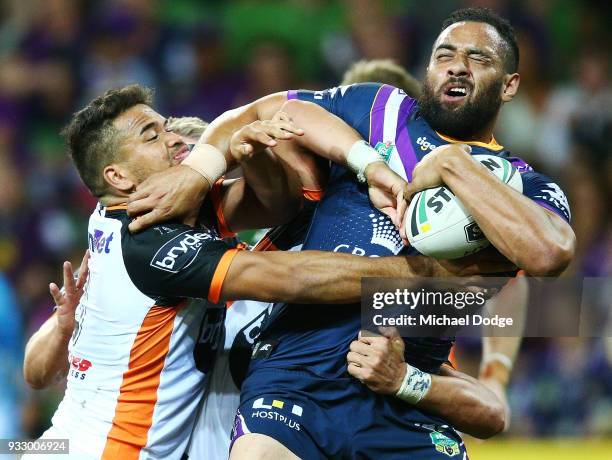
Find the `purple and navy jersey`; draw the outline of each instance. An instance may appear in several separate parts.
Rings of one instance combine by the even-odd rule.
[[[461,142],[445,136],[435,131],[420,114],[417,101],[407,96],[402,90],[389,85],[366,83],[338,87],[322,91],[288,91],[288,98],[304,100],[315,103],[341,118],[350,125],[382,155],[393,170],[408,180],[412,179],[412,172],[417,162],[433,149],[441,145],[457,142]],[[562,189],[548,177],[535,171],[521,159],[513,156],[494,140],[487,144],[480,142],[466,142],[472,146],[472,155],[481,154],[499,155],[511,161],[521,174],[524,189],[523,194],[569,222],[570,214],[568,201]],[[345,169],[336,165],[333,169]]]
[[[360,133],[385,159],[394,171],[409,180],[417,162],[436,147],[454,141],[435,132],[420,115],[418,103],[400,90],[391,86],[376,84],[358,84],[318,92],[304,91],[291,91],[287,96],[315,103],[341,118]],[[318,375],[331,378],[343,375],[346,371],[346,353],[350,342],[354,340],[360,327],[360,305],[290,305],[276,307],[273,321],[268,325],[261,338],[275,344],[275,351],[265,359],[255,359],[251,367],[305,368]],[[412,248],[404,247],[398,232],[388,217],[381,213],[369,202],[367,186],[358,183],[353,173],[333,163],[324,196],[317,207],[302,249],[342,252],[371,257],[419,254]],[[519,158],[509,158],[509,153],[501,146],[493,142],[489,144],[472,143],[472,154],[490,154],[506,157],[515,164],[522,175],[525,195],[569,221],[569,208],[562,190],[548,178],[535,172]],[[428,372],[437,372],[440,365],[447,361],[453,339],[423,338],[406,338],[406,362]]]

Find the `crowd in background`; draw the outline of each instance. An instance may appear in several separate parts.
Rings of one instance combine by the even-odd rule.
[[[360,58],[393,58],[421,79],[432,45],[444,17],[458,7],[484,4],[510,19],[517,30],[521,52],[519,97],[503,108],[496,135],[499,142],[560,183],[569,196],[578,244],[577,258],[568,271],[579,276],[610,277],[612,270],[612,229],[611,220],[612,158],[611,154],[612,90],[609,79],[611,7],[609,1],[547,0],[498,0],[425,2],[392,0],[285,0],[281,1],[119,0],[95,1],[51,0],[5,0],[0,2],[0,365],[0,439],[18,435],[36,437],[46,427],[63,390],[62,386],[38,393],[27,389],[20,371],[25,341],[51,313],[52,303],[47,289],[50,281],[60,282],[62,260],[79,261],[86,246],[86,224],[95,202],[80,181],[68,159],[59,132],[74,110],[109,88],[136,82],[156,88],[156,106],[163,115],[195,115],[209,121],[224,111],[272,92],[297,88],[320,89],[336,85],[349,65]],[[612,338],[527,339],[520,355],[509,391],[513,416],[510,434],[595,436],[612,435]],[[468,341],[459,353],[459,360],[472,372],[480,350]],[[609,309],[612,292],[602,303]]]

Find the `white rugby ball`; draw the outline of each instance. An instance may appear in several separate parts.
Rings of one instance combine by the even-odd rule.
[[[459,258],[477,252],[490,244],[472,217],[458,198],[447,187],[443,186],[424,190],[416,194],[411,201],[405,216],[404,225],[408,239],[411,245],[422,254],[439,259],[450,259]],[[492,155],[481,154],[472,156],[500,179],[514,189],[522,193],[523,187],[521,175],[509,161],[503,158]]]

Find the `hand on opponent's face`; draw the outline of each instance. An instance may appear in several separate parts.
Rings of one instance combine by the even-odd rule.
[[[136,190],[128,197],[128,214],[135,218],[129,225],[129,231],[138,232],[156,223],[175,219],[179,219],[188,224],[194,224],[201,205],[210,187],[208,181],[200,174],[190,167],[178,165],[152,175],[138,185]]]

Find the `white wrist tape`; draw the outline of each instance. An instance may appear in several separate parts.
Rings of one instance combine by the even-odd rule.
[[[511,371],[513,367],[513,363],[512,359],[503,353],[495,352],[496,353],[491,353],[484,357],[481,366],[482,367],[494,361],[496,361],[500,363],[508,369],[508,371]]]
[[[365,141],[361,140],[354,143],[350,149],[347,156],[347,163],[349,168],[356,173],[358,180],[363,183],[367,181],[364,174],[366,167],[370,164],[375,162],[384,161],[380,154]]]
[[[189,167],[203,176],[209,182],[210,188],[220,178],[225,174],[227,167],[226,159],[222,153],[216,148],[209,144],[197,143],[190,154],[181,164]]]
[[[431,386],[431,375],[416,368],[407,363],[406,362],[407,370],[401,385],[395,396],[400,399],[414,405],[418,403],[428,392]]]

